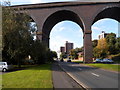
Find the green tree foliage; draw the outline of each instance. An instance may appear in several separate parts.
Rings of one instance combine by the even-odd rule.
[[[46,62],[47,60],[47,56],[48,58],[47,54],[48,52],[48,48],[44,46],[47,46],[45,45],[38,40],[36,40],[36,42],[35,40],[31,46],[31,50],[30,54],[36,65],[37,64],[41,64]]]
[[[67,54],[65,53],[61,53],[60,56],[60,58],[67,58]]]
[[[83,47],[79,48],[75,48],[74,50],[78,53],[78,52],[82,52],[83,51]]]
[[[78,59],[78,54],[79,52],[83,52],[83,47],[79,48],[72,49],[70,52],[70,56],[71,54],[72,59]]]
[[[29,31],[33,37],[36,36],[37,28],[37,24],[34,22],[30,22],[29,24],[28,22],[28,26],[29,28],[30,26]]]
[[[51,51],[52,55],[53,58],[57,58],[57,53],[55,51]]]
[[[53,58],[57,58],[57,53],[54,51],[50,51],[50,49],[48,49],[46,45],[39,40],[35,40],[31,45],[31,50],[30,55],[34,61],[35,64],[44,64],[44,63],[53,61]]]
[[[92,43],[94,49],[97,45],[98,43],[98,40],[93,40]]]
[[[52,62],[50,61],[54,61],[54,58],[57,58],[57,53],[54,51],[50,51],[48,48],[47,55],[47,61]]]
[[[116,50],[115,46],[116,42],[116,34],[112,33],[111,33],[106,36],[106,40],[108,45],[108,51],[110,55],[112,54],[116,54]]]
[[[108,46],[105,38],[98,40],[98,44],[93,50],[95,59],[96,58],[105,58],[108,54]]]
[[[22,60],[23,59],[29,54],[30,50],[30,45],[33,40],[29,32],[28,31],[29,29],[28,25],[28,21],[29,23],[30,21],[29,17],[26,14],[16,13],[16,11],[8,6],[6,7],[3,6],[3,14],[2,12],[3,19],[2,23],[3,29],[2,27],[3,35],[3,43],[2,41],[3,45],[3,60],[10,62],[15,62],[16,60],[17,64],[18,62],[19,68]],[[18,12],[20,11],[18,10],[17,10]],[[15,61],[12,61],[13,60]]]
[[[120,38],[119,36],[116,40],[115,49],[116,47],[116,52],[117,54],[120,53]]]
[[[93,54],[95,58],[103,58],[110,57],[112,54],[113,56],[120,53],[120,37],[116,38],[116,34],[115,33],[111,33],[107,35],[105,39],[98,40],[98,43],[95,39],[93,42]],[[96,45],[97,43],[97,47]]]
[[[72,49],[71,51],[70,49],[70,54],[72,57],[72,59],[77,59],[78,57],[78,53],[77,55],[78,51],[76,49]]]
[[[15,63],[13,64],[18,64],[20,68],[20,66],[23,60],[30,55],[36,64],[41,64],[47,62],[45,61],[49,61],[53,60],[54,57],[57,57],[57,55],[56,53],[51,51],[47,48],[45,44],[38,40],[33,40],[33,34],[36,30],[36,25],[31,25],[31,20],[29,16],[24,12],[24,14],[23,14],[18,10],[20,9],[12,9],[11,7],[7,6],[8,7],[3,6],[3,14],[2,12],[3,20],[3,29],[2,27],[3,33],[3,50],[2,49],[3,55],[3,60],[9,62]]]

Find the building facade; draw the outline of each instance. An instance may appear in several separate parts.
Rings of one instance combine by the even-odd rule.
[[[101,31],[103,32],[98,36],[99,39],[106,38],[106,36],[110,33],[105,33],[105,31]]]
[[[65,50],[66,54],[69,54],[70,50],[73,49],[73,43],[71,43],[67,41],[66,40],[65,46]]]
[[[63,53],[65,52],[65,47],[60,47],[60,52]]]

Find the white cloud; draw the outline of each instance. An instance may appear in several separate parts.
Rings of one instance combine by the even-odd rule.
[[[102,31],[102,29],[98,27],[94,26],[92,28],[93,31],[97,30]]]
[[[66,29],[64,28],[66,27],[61,27],[57,26],[57,27],[52,29],[53,32],[60,32]]]
[[[66,41],[72,41],[67,38],[59,36],[54,36],[54,39],[52,36],[50,39],[50,46],[51,50],[55,51],[59,51],[61,46],[65,46],[64,45]]]
[[[74,43],[74,47],[77,48],[75,47],[79,47],[83,46],[83,39],[80,39],[82,43],[79,43],[73,39],[72,41],[72,39],[61,36],[54,36],[54,39],[52,36],[50,39],[50,49],[54,51],[59,51],[61,46],[65,46],[66,41],[73,43]]]
[[[92,40],[97,39],[98,39],[98,35],[102,32],[100,31],[105,31],[103,29],[96,26],[93,26],[92,29]]]
[[[62,28],[58,29],[58,31],[62,31],[66,28],[64,27],[60,27]]]

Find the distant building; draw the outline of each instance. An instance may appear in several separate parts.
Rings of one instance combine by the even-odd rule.
[[[60,52],[63,53],[65,52],[65,47],[60,47]]]
[[[66,54],[69,54],[70,50],[73,49],[73,43],[71,43],[67,41],[66,40],[65,46],[65,50]]]
[[[101,31],[103,32],[98,36],[99,39],[106,38],[106,36],[110,33],[105,33],[105,31]]]
[[[73,49],[73,43],[71,43],[67,41],[66,40],[65,47],[61,46],[63,47],[60,47],[60,53],[64,53],[68,56],[66,57],[69,57],[70,50]]]

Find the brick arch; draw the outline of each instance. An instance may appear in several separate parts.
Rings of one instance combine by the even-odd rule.
[[[64,2],[52,3],[38,4],[22,5],[12,6],[10,7],[17,9],[15,8],[20,8],[21,10],[21,12],[25,10],[28,14],[33,17],[38,26],[37,39],[38,39],[44,42],[49,45],[49,35],[51,30],[54,25],[61,21],[68,20],[75,22],[83,29],[84,35],[84,55],[84,62],[87,63],[92,62],[92,45],[91,32],[92,34],[91,28],[92,24],[93,24],[97,21],[104,18],[111,18],[116,20],[120,22],[120,12],[119,14],[120,8],[120,3],[116,1],[114,2]]]
[[[59,10],[61,11],[57,11],[50,15],[46,20],[43,25],[42,31],[43,35],[42,37],[42,41],[48,44],[48,48],[49,46],[49,36],[52,29],[56,24],[62,21],[63,21],[67,20],[72,21],[78,24],[82,29],[83,31],[84,29],[84,25],[81,18],[75,13],[73,11],[67,10]]]
[[[30,18],[28,19],[31,19],[31,22],[35,22],[36,21],[34,15],[33,17],[31,13],[27,13],[29,12],[25,10],[20,10],[17,8],[18,9],[14,12],[17,14],[26,15]],[[14,8],[13,7],[13,9],[14,9]]]
[[[120,6],[114,6],[110,7],[107,7],[98,12],[98,15],[97,13],[92,23],[92,25],[96,22],[101,19],[108,18],[116,20],[119,22],[120,22],[120,12],[119,14],[120,10]]]

